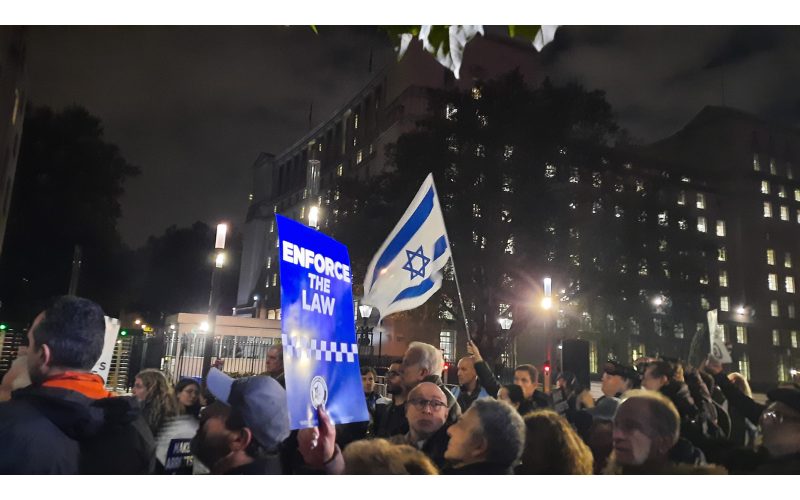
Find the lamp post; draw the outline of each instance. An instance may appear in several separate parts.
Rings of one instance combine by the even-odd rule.
[[[362,303],[357,308],[363,321],[362,326],[358,328],[358,341],[360,346],[367,347],[372,347],[373,342],[372,333],[372,329],[368,325],[368,320],[372,312],[373,308],[372,306]],[[380,362],[380,353],[379,355],[379,364]],[[380,352],[380,344],[379,346],[379,354]],[[371,351],[369,355],[373,355]]]
[[[546,367],[552,367],[552,346],[551,333],[548,327],[548,322],[549,312],[552,307],[552,281],[550,277],[545,277],[543,281],[544,289],[544,295],[541,302],[541,306],[544,311],[544,318],[543,325],[546,341]],[[549,370],[544,370],[544,390],[549,395],[551,382]]]
[[[505,318],[499,318],[498,321],[502,330],[507,334],[512,325],[513,321],[509,316]],[[517,367],[517,341],[516,336],[514,339],[512,357],[513,367]]]
[[[227,224],[218,224],[217,228],[215,244],[216,255],[215,260],[215,265],[212,271],[211,287],[209,301],[207,327],[206,326],[202,374],[203,378],[206,377],[211,367],[211,359],[213,352],[214,335],[215,331],[216,314],[219,304],[219,291],[220,281],[218,275],[218,271],[224,267],[225,259],[224,249],[227,230]]]

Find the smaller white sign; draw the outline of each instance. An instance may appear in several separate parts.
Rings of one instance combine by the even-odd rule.
[[[718,324],[718,311],[715,309],[708,312],[707,314],[710,336],[710,355],[717,359],[722,363],[731,363],[732,359],[730,353],[725,345],[723,337],[723,326]]]
[[[106,383],[107,382],[113,353],[116,344],[118,333],[120,329],[120,324],[118,319],[105,316],[105,326],[106,324],[104,343],[102,353],[92,370],[92,373],[100,375]]]

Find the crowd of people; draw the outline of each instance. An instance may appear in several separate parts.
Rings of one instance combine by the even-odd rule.
[[[318,427],[290,430],[281,348],[269,350],[266,374],[235,379],[213,367],[204,380],[181,379],[174,386],[162,371],[147,368],[135,376],[131,397],[108,392],[101,377],[90,372],[103,348],[105,324],[102,308],[86,299],[65,295],[37,316],[28,332],[28,347],[3,380],[0,407],[0,474],[173,474],[177,473],[252,474],[692,474],[800,473],[800,386],[796,383],[770,390],[766,406],[754,400],[744,376],[727,372],[711,357],[701,367],[689,367],[675,359],[639,359],[634,366],[609,360],[602,369],[602,396],[596,400],[568,371],[558,375],[551,391],[540,390],[538,368],[527,363],[516,367],[512,384],[500,384],[474,343],[468,343],[468,355],[458,362],[458,387],[451,391],[441,378],[445,365],[441,351],[426,343],[412,342],[402,358],[391,362],[384,376],[386,398],[376,390],[377,372],[363,367],[362,381],[369,422],[335,425],[323,407],[318,407]]]

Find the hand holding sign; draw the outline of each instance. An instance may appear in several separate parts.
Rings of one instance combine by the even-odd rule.
[[[323,406],[319,406],[318,411],[318,415],[319,427],[301,429],[298,433],[298,448],[306,464],[314,468],[321,468],[331,461],[335,454],[336,450],[336,442],[335,444],[336,433],[335,428]]]

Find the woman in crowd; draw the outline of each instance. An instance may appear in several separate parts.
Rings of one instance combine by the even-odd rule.
[[[516,474],[591,474],[593,469],[593,457],[589,448],[577,434],[564,417],[551,410],[537,410],[530,413],[524,418],[526,429],[526,443],[521,459],[521,463],[515,470]]]
[[[144,369],[136,375],[133,390],[134,395],[140,403],[142,408],[142,414],[155,437],[159,431],[167,420],[176,417],[179,413],[178,402],[167,378],[161,371],[154,369]]]
[[[177,399],[180,414],[188,414],[198,418],[201,407],[199,399],[201,389],[199,383],[193,379],[189,378],[183,378],[175,385],[175,392]]]

